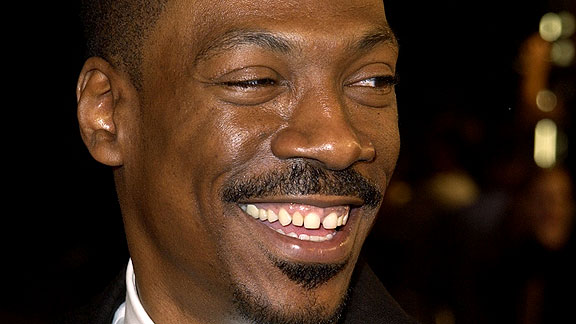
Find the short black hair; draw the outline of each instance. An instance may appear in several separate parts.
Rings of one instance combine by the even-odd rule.
[[[104,58],[115,67],[123,70],[129,74],[136,88],[141,89],[141,76],[142,46],[150,31],[157,21],[164,9],[168,0],[82,0],[81,18],[83,23],[86,42],[87,57],[96,56]]]

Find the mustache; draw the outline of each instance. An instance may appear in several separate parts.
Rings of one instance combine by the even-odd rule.
[[[222,197],[225,202],[235,203],[256,198],[263,198],[275,196],[291,196],[326,195],[356,197],[362,199],[367,207],[376,208],[382,200],[384,194],[372,182],[352,168],[341,170],[329,170],[304,160],[299,160],[292,162],[284,168],[278,169],[250,178],[233,179],[224,185]]]

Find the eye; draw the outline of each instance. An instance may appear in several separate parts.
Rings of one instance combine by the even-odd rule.
[[[261,66],[255,66],[238,69],[219,77],[209,84],[213,92],[221,100],[228,103],[244,106],[255,105],[259,105],[273,100],[280,95],[286,90],[286,82],[279,73],[272,69]]]
[[[244,89],[257,88],[271,86],[277,85],[275,84],[278,83],[274,80],[269,78],[266,78],[262,79],[247,80],[237,81],[230,81],[222,82],[222,85],[229,87],[240,88]]]
[[[376,75],[378,76],[365,77],[361,77],[345,85],[345,92],[349,98],[364,106],[379,108],[385,107],[395,103],[395,91],[394,87],[397,83],[397,77],[394,75]]]
[[[350,86],[368,87],[371,88],[383,90],[385,89],[389,89],[396,85],[398,80],[396,76],[386,75],[388,76],[378,76],[365,79],[356,82],[349,85]]]

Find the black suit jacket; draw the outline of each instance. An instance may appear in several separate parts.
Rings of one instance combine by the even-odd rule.
[[[417,324],[414,320],[409,317],[393,299],[366,263],[359,263],[351,283],[352,292],[341,324]],[[125,272],[124,270],[109,287],[91,304],[73,313],[67,314],[58,324],[111,324],[116,310],[125,300],[126,295]]]

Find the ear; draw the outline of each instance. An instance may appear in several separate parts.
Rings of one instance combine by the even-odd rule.
[[[84,65],[79,77],[76,91],[77,95],[77,114],[82,138],[90,153],[97,161],[110,166],[119,166],[123,164],[123,159],[121,147],[119,140],[117,123],[115,118],[121,93],[120,89],[121,83],[115,81],[119,76],[115,69],[103,58],[93,57],[87,60]]]

